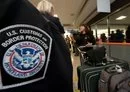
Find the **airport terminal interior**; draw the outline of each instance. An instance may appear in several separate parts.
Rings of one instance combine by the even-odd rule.
[[[127,33],[126,31],[130,31],[130,29],[128,29],[128,26],[130,26],[130,0],[47,0],[50,1],[54,6],[55,10],[55,14],[60,20],[60,21],[64,27],[65,31],[64,37],[67,39],[67,36],[70,41],[71,42],[67,43],[70,50],[73,67],[73,83],[74,91],[77,92],[96,92],[94,91],[79,91],[78,86],[78,85],[77,67],[80,66],[81,66],[81,57],[80,55],[76,55],[76,53],[74,50],[72,40],[74,39],[70,38],[79,31],[79,26],[82,24],[86,24],[89,26],[90,26],[91,31],[92,31],[98,45],[102,45],[105,46],[107,54],[109,57],[113,57],[118,59],[126,61],[129,63],[130,59],[129,54],[130,56],[130,47],[129,40],[127,40],[128,35],[130,35],[130,32]],[[35,6],[37,6],[37,3],[41,0],[28,0]],[[112,37],[116,35],[118,35],[118,37]],[[120,91],[123,92],[125,91]]]
[[[73,67],[73,88],[74,92],[130,92],[130,71],[129,67],[130,63],[130,0],[46,0],[50,2],[54,5],[54,15],[60,22],[64,29],[63,39],[68,50],[69,54],[71,58],[71,62]],[[18,61],[28,61],[33,61],[32,59],[33,57],[35,63],[40,66],[36,70],[36,77],[41,75],[38,71],[44,71],[44,74],[41,76],[45,76],[47,69],[45,65],[42,70],[40,70],[43,65],[37,64],[39,58],[43,60],[45,56],[42,54],[48,55],[47,60],[45,57],[45,61],[48,60],[45,64],[48,65],[49,59],[48,57],[53,55],[50,55],[51,51],[50,52],[53,38],[51,41],[47,33],[44,32],[45,38],[39,40],[48,41],[49,45],[47,43],[49,49],[48,52],[42,52],[43,49],[38,45],[34,43],[33,44],[34,40],[28,44],[32,44],[32,46],[24,48],[20,51],[18,47],[26,44],[23,42],[16,44],[15,50],[17,53],[13,52],[14,47],[10,47],[4,56],[4,60],[8,59],[9,61],[14,60],[16,64],[12,64],[11,68],[21,73],[31,72],[29,76],[29,73],[24,76],[20,75],[16,76],[14,75],[15,78],[20,77],[21,80],[17,82],[21,82],[20,86],[23,85],[21,81],[26,81],[26,79],[24,80],[24,77],[29,79],[33,78],[35,71],[33,72],[33,68],[35,70],[35,66],[33,66],[25,64],[25,68],[22,65],[17,67]],[[6,75],[12,77],[13,73],[5,63],[9,63],[7,62],[3,63],[5,71],[10,74],[3,73]],[[33,6],[37,8],[38,3],[43,0],[28,0]],[[41,36],[37,33],[31,33],[35,36]],[[28,56],[35,52],[35,57]],[[13,36],[18,34],[14,31],[12,31]],[[34,27],[36,31],[37,30],[42,33],[40,29]],[[1,86],[1,80],[0,82],[0,92],[2,88]],[[11,33],[6,35],[10,38]],[[2,32],[8,29],[8,28],[1,30]],[[63,47],[59,49],[66,49],[67,48]],[[57,53],[52,50],[56,56]],[[0,70],[2,66],[0,62]],[[20,27],[18,25],[14,27]],[[48,85],[52,85],[50,82]],[[12,83],[9,87],[12,87]],[[7,87],[3,87],[4,90]],[[27,35],[23,33],[22,35]],[[24,50],[27,52],[25,54]],[[10,59],[9,57],[8,53],[10,55]],[[56,59],[60,57],[56,57],[55,61]],[[67,74],[66,71],[63,72]],[[36,92],[41,92],[40,90]],[[16,56],[19,59],[17,60]],[[29,27],[33,28],[33,26]],[[9,27],[9,28],[13,28],[13,27]],[[30,35],[30,39],[32,39]],[[33,50],[31,49],[29,48],[33,48]],[[69,74],[66,78],[68,78]],[[29,81],[27,84],[31,82]],[[35,87],[35,83],[33,86]],[[54,51],[59,50],[57,49]],[[63,64],[60,68],[63,66]],[[27,27],[29,26],[24,26]],[[4,47],[3,43],[2,44]],[[9,45],[10,46],[11,42]],[[22,56],[23,53],[23,58]],[[57,69],[60,67],[56,68]],[[11,91],[6,91],[9,92]],[[29,92],[31,91],[26,91]],[[53,91],[48,91],[51,92]],[[22,40],[22,36],[21,37]],[[0,74],[1,75],[1,71]]]

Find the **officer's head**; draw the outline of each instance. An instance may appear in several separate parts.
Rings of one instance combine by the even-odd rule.
[[[50,1],[43,0],[42,1],[38,3],[37,8],[41,13],[45,13],[49,14],[53,16],[54,14],[54,5],[53,7],[52,3],[48,2]]]

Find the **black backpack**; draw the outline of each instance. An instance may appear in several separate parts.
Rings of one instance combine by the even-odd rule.
[[[93,48],[87,51],[86,52],[86,62],[84,62],[93,66],[103,65],[102,64],[102,63],[106,63],[107,62],[105,57],[106,53],[106,48],[103,46],[94,46]]]

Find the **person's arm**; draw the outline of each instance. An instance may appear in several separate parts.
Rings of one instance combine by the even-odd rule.
[[[92,45],[95,45],[96,43],[96,41],[93,35],[91,33],[89,41],[88,42],[88,43],[92,43]]]
[[[55,23],[58,27],[61,34],[64,34],[65,32],[63,27],[59,19],[60,18],[55,18]]]

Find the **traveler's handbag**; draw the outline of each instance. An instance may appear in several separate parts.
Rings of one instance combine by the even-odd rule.
[[[121,67],[122,66],[117,65],[116,66],[112,66],[104,69],[101,73],[99,83],[99,92],[130,92],[130,71]]]
[[[106,57],[105,59],[106,53],[106,48],[103,46],[96,46],[94,47],[93,48],[93,49],[86,51],[86,55],[87,59],[86,57],[86,63],[93,65],[91,66],[102,65],[102,63],[106,63]]]

